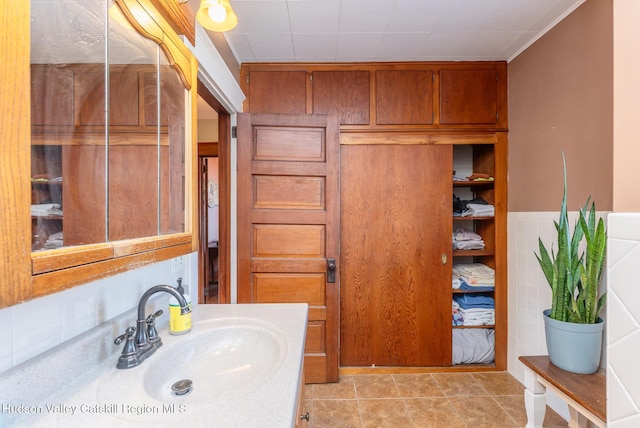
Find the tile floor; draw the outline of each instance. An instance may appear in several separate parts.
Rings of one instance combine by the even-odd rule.
[[[524,387],[513,377],[506,372],[484,372],[480,373],[386,374],[341,375],[339,383],[305,385],[305,406],[310,415],[309,428],[388,428],[509,428],[524,427],[527,421],[523,398]],[[567,422],[548,407],[544,427],[567,427]]]

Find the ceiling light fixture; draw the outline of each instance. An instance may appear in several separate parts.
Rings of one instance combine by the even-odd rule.
[[[225,32],[234,28],[238,24],[238,19],[229,2],[229,0],[202,0],[200,7],[196,15],[196,18],[204,28],[218,32]]]

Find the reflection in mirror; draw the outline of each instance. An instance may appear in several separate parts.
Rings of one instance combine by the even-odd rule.
[[[161,51],[160,84],[160,103],[161,129],[165,127],[168,137],[168,146],[163,146],[162,153],[163,166],[165,163],[168,168],[163,168],[161,183],[163,190],[161,197],[161,235],[184,232],[186,228],[185,221],[185,162],[186,132],[185,128],[187,99],[188,93],[174,68],[169,66],[164,52]]]
[[[31,0],[32,148],[32,251],[185,232],[185,131],[187,91],[163,52],[156,43],[140,35],[129,23],[113,0],[71,0],[65,1]]]
[[[110,113],[109,136],[108,192],[109,210],[108,221],[109,241],[159,235],[158,187],[159,169],[158,157],[160,146],[158,136],[162,137],[157,119],[158,91],[157,73],[160,48],[155,42],[140,35],[129,23],[118,6],[114,4],[109,7],[109,70],[110,82],[109,101]]]
[[[104,179],[106,136],[104,128],[89,125],[104,125],[105,107],[104,99],[105,75],[105,0],[83,0],[64,2],[53,2],[46,0],[31,0],[31,55],[32,165],[31,169],[32,185],[32,250],[52,249],[70,245],[104,242],[106,236],[105,193]],[[88,216],[99,221],[92,222],[91,229],[87,228],[84,219]]]

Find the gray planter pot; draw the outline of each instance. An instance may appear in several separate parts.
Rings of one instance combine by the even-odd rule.
[[[604,322],[600,317],[596,324],[582,324],[559,321],[549,317],[550,309],[543,311],[547,347],[550,361],[559,368],[575,373],[584,374],[593,374],[598,370],[601,356]]]

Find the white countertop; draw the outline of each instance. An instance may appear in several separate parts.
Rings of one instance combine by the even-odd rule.
[[[280,428],[293,426],[298,416],[296,406],[303,359],[307,317],[307,304],[241,304],[237,305],[195,305],[193,311],[193,329],[185,336],[171,336],[166,327],[158,329],[164,345],[138,367],[122,370],[114,368],[123,346],[105,346],[118,334],[109,332],[105,341],[101,332],[95,345],[102,355],[98,357],[90,355],[92,368],[85,368],[86,362],[81,353],[91,346],[92,335],[68,342],[43,355],[0,375],[0,427],[138,427],[142,426],[169,427],[187,426],[191,428],[200,427],[231,428],[235,427]],[[198,384],[195,378],[193,396],[177,397],[175,401],[160,400],[146,393],[142,379],[153,364],[154,358],[158,359],[192,335],[198,335],[209,321],[232,323],[234,318],[255,320],[281,333],[285,343],[282,360],[267,378],[235,393],[213,395],[210,401],[204,401],[195,394]],[[183,376],[176,361],[176,377]],[[122,328],[118,326],[110,329],[115,332]]]

